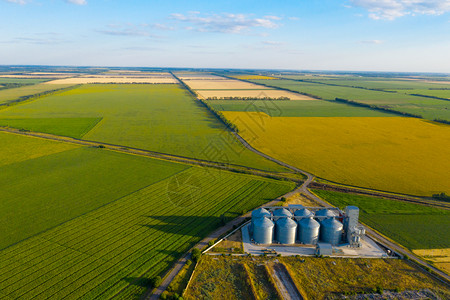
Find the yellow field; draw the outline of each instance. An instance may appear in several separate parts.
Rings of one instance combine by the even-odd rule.
[[[446,248],[444,249],[421,249],[413,250],[413,253],[417,255],[421,256],[430,261],[433,262],[434,266],[440,269],[448,274],[450,274],[450,248]]]
[[[413,118],[390,117],[386,118],[380,117],[324,117],[300,118],[288,117],[271,118],[263,113],[233,112],[222,112],[228,119],[237,125],[243,138],[260,151],[326,179],[345,184],[408,194],[429,196],[434,193],[443,192],[450,193],[450,185],[448,173],[450,166],[450,126],[432,123]]]
[[[267,87],[255,84],[245,82],[237,80],[225,79],[203,80],[192,79],[194,80],[188,80],[184,81],[190,88],[195,90],[208,89],[224,90],[231,89],[254,89],[258,90],[265,89],[269,89]]]
[[[234,76],[229,76],[231,77],[239,79],[248,80],[269,80],[276,79],[278,78],[268,76],[258,75],[238,75]]]
[[[267,97],[271,98],[275,98],[286,97],[290,100],[317,100],[315,99],[304,95],[281,90],[200,90],[196,92],[200,95],[198,96],[204,99],[215,97],[219,99],[226,97],[238,97],[253,98],[258,99]]]

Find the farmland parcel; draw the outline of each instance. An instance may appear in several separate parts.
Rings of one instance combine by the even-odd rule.
[[[264,169],[277,171],[285,169],[269,161],[248,150],[240,144],[223,125],[198,102],[177,85],[168,84],[164,85],[124,85],[106,84],[104,85],[85,85],[75,89],[22,105],[13,107],[0,111],[0,123],[20,128],[29,129],[37,128],[36,121],[25,119],[42,119],[45,132],[76,137],[82,136],[86,139],[133,147],[183,156],[227,163],[232,163]],[[83,119],[84,124],[78,125],[70,118]],[[85,129],[91,128],[92,124],[97,126],[86,134]],[[48,120],[59,118],[60,124],[56,121]],[[103,119],[97,124],[99,117]]]
[[[11,235],[2,239],[3,247],[11,245],[0,252],[0,297],[30,299],[86,299],[115,297],[125,299],[138,298],[148,285],[141,282],[164,271],[187,250],[223,222],[278,196],[292,189],[294,184],[209,169],[193,167],[111,152],[99,149],[79,148],[1,167],[0,175],[8,177],[8,184],[2,185],[1,194],[2,219],[16,220],[7,226]],[[32,198],[26,191],[32,191]]]
[[[436,124],[412,118],[362,118],[358,117],[350,118],[333,117],[329,118],[311,117],[306,118],[284,117],[270,117],[263,113],[223,112],[226,117],[240,128],[240,134],[258,150],[326,179],[336,182],[375,189],[409,194],[429,196],[438,192],[450,193],[447,173],[450,165],[450,126]],[[255,124],[254,120],[260,120],[260,124]]]

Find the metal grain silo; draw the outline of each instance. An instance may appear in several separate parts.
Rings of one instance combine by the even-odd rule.
[[[255,243],[262,244],[271,244],[273,239],[274,225],[274,223],[266,217],[261,217],[255,219],[253,227],[253,238],[255,242]]]
[[[251,217],[252,216],[250,229],[251,233],[253,230],[254,220],[257,218],[266,217],[270,218],[271,217],[271,213],[267,210],[263,208],[259,208],[257,209],[252,211]]]
[[[318,210],[315,214],[315,217],[320,217],[318,218],[316,218],[319,223],[321,223],[324,219],[329,217],[333,217],[335,216],[334,212],[328,209],[320,209],[322,210]],[[323,218],[320,218],[321,216]]]
[[[273,216],[276,217],[292,217],[292,214],[288,209],[284,208],[278,208],[280,209],[276,209],[273,213]]]
[[[296,239],[297,225],[295,221],[290,218],[280,218],[276,221],[275,226],[275,236],[277,241],[281,244],[294,244]]]
[[[312,212],[305,208],[301,208],[303,209],[296,210],[294,213],[294,216],[299,217],[310,217],[314,215]]]
[[[317,244],[317,243],[319,239],[319,232],[320,226],[319,222],[318,222],[311,217],[307,218],[305,218],[301,219],[298,223],[299,224],[298,231],[298,239],[300,243],[307,244]]]
[[[329,243],[333,245],[338,245],[341,241],[343,228],[343,224],[340,222],[333,218],[327,218],[321,222],[320,237],[321,241],[325,243]]]

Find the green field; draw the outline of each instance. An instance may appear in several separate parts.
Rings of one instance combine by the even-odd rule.
[[[335,86],[308,82],[308,83],[290,80],[250,80],[253,82],[270,86],[278,87],[309,94],[328,100],[333,100],[336,98],[342,98],[372,105],[376,105],[393,109],[402,112],[412,113],[418,115],[430,120],[439,119],[450,120],[450,102],[445,100],[432,99],[424,97],[420,97],[399,93],[391,92],[375,91],[364,89],[341,86]]]
[[[24,119],[0,119],[0,126],[22,129],[38,132],[47,133],[77,138],[81,138],[99,123],[102,118],[28,118]]]
[[[57,84],[36,84],[34,85],[28,85],[17,88],[8,89],[0,90],[0,104],[9,102],[17,99],[21,97],[28,96],[57,89],[60,89],[68,87],[73,85]]]
[[[70,168],[53,178],[41,177],[39,181],[45,187],[33,186],[32,195],[37,198],[43,189],[47,192],[39,198],[45,201],[26,209],[30,224],[40,224],[61,215],[70,220],[0,251],[0,298],[25,299],[87,299],[116,297],[122,299],[138,298],[146,289],[146,280],[166,270],[187,250],[222,223],[222,218],[233,218],[247,211],[291,190],[295,184],[197,167],[192,167],[175,176],[154,183],[168,174],[187,168],[183,166],[94,149],[67,151],[84,155],[73,161],[81,168],[79,161],[86,156],[96,158],[89,161],[84,172],[73,173]],[[18,215],[10,218],[25,218],[24,208],[10,202],[9,207],[14,207]],[[52,167],[68,168],[62,161]],[[17,180],[13,181],[31,185],[31,180]],[[82,213],[80,207],[90,206],[90,211]],[[76,210],[79,217],[72,218],[69,214]],[[35,203],[34,199],[27,198],[25,203]],[[67,163],[71,164],[71,157],[66,158]],[[80,187],[83,191],[77,192],[76,187]],[[59,207],[57,214],[53,207]],[[104,194],[110,194],[108,200]]]
[[[446,99],[450,99],[450,87],[447,89],[416,89],[400,90],[396,90],[396,92],[400,93],[413,94],[429,96],[442,98]]]
[[[450,248],[450,211],[424,205],[372,197],[319,190],[313,190],[316,194],[330,203],[342,209],[348,205],[354,205],[360,208],[360,218],[362,222],[375,229],[406,247],[410,249],[425,249]]]
[[[259,100],[211,100],[207,102],[219,111],[235,111],[258,112],[263,112],[272,117],[392,117],[393,114],[386,113],[361,107],[351,106],[344,104],[320,100],[282,101],[277,100],[273,101]]]
[[[392,90],[401,89],[418,89],[441,88],[450,88],[450,85],[445,83],[432,83],[423,81],[413,80],[399,80],[393,79],[389,80],[383,79],[372,80],[362,79],[354,77],[351,77],[344,80],[342,79],[308,79],[308,81],[315,82],[353,87],[360,87],[370,89]]]
[[[8,164],[0,167],[0,225],[4,231],[0,237],[0,249],[1,249],[95,209],[185,169],[186,166],[139,157],[126,155],[94,148],[78,148]]]
[[[156,85],[107,84],[105,85],[84,85],[78,88],[42,98],[25,104],[12,107],[0,111],[0,124],[10,123],[14,127],[34,130],[74,137],[79,137],[94,123],[97,118],[103,118],[92,130],[83,136],[85,139],[116,144],[172,154],[214,161],[226,162],[268,170],[281,171],[286,169],[257,155],[243,147],[217,119],[199,102],[195,100],[184,90],[177,85],[172,84]],[[37,123],[31,119],[42,119],[42,123]],[[61,118],[55,121],[50,118]],[[77,122],[83,122],[78,127]]]
[[[30,84],[36,84],[44,82],[49,81],[49,79],[27,78],[12,78],[0,77],[0,84],[7,83],[11,83]]]

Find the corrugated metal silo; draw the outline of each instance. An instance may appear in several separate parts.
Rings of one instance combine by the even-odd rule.
[[[320,209],[322,210],[318,210],[315,214],[316,217],[333,217],[336,215],[331,210],[327,209]],[[316,218],[319,223],[320,223],[326,218]]]
[[[312,212],[305,208],[301,208],[303,209],[296,210],[294,213],[294,216],[299,217],[310,217],[314,215]]]
[[[276,221],[275,226],[275,232],[276,240],[281,244],[294,244],[296,239],[297,225],[295,221],[290,218],[281,218]]]
[[[271,244],[273,239],[274,224],[272,221],[265,217],[255,218],[253,229],[253,238],[255,242],[255,243],[262,244]]]
[[[305,218],[301,219],[298,223],[299,224],[298,231],[298,239],[300,243],[307,244],[317,244],[317,243],[319,239],[319,232],[320,226],[319,222],[318,222],[311,217],[307,218]]]
[[[271,214],[269,211],[263,208],[259,208],[257,209],[252,211],[251,217],[252,215],[251,222],[250,231],[253,232],[254,220],[257,218],[266,217],[270,218]]]
[[[292,217],[292,213],[288,210],[285,208],[278,208],[280,209],[276,209],[273,213],[273,216],[276,217]]]
[[[327,243],[329,243],[333,245],[338,245],[341,241],[343,228],[343,224],[340,222],[333,218],[327,218],[321,222],[320,237],[321,241]]]

